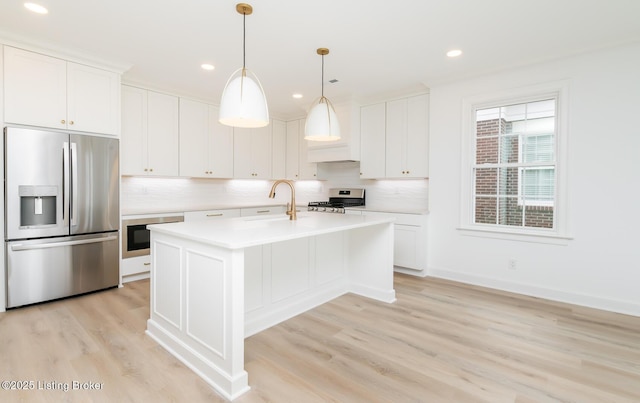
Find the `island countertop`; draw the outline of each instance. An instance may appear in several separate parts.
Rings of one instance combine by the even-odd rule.
[[[209,220],[149,225],[148,228],[154,231],[179,236],[183,238],[229,249],[237,249],[300,238],[393,222],[393,218],[372,216],[351,215],[312,212],[308,213],[298,213],[297,220],[290,220],[287,215],[237,217],[214,220]]]

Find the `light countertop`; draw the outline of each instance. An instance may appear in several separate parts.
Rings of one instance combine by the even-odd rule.
[[[334,214],[325,214],[302,212],[298,214],[298,219],[293,221],[286,215],[282,214],[266,216],[257,216],[226,218],[215,220],[207,220],[188,222],[148,225],[148,228],[153,232],[162,233],[229,249],[236,249],[282,241],[359,228],[393,222],[393,218],[373,216]]]

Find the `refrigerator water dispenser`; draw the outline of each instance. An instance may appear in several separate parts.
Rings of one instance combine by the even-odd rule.
[[[57,208],[57,200],[58,190],[56,186],[19,186],[20,208],[20,228],[26,228],[39,227],[57,224],[56,216]]]

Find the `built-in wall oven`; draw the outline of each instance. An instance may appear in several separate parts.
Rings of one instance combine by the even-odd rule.
[[[122,258],[128,258],[147,255],[150,255],[150,230],[147,229],[147,225],[178,222],[184,221],[183,216],[156,216],[150,217],[124,219],[122,222],[123,235],[122,240]]]

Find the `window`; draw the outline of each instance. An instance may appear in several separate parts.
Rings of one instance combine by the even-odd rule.
[[[525,229],[554,229],[557,187],[556,172],[556,118],[557,102],[556,97],[529,100],[525,102],[509,103],[474,108],[475,115],[474,136],[474,157],[471,166],[472,174],[472,224]]]

